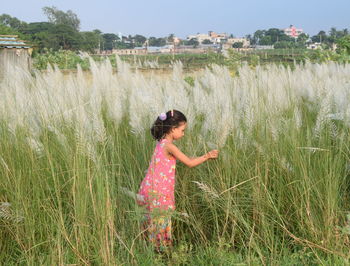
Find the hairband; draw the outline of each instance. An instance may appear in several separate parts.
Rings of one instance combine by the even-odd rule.
[[[167,117],[166,113],[162,113],[159,115],[159,119],[162,121],[166,120],[167,118]],[[174,111],[172,108],[171,113],[171,117],[175,116],[174,115]]]
[[[166,113],[162,113],[159,115],[159,119],[162,121],[166,120],[167,116]]]

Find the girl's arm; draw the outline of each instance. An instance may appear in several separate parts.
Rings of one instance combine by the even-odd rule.
[[[213,150],[207,153],[202,156],[194,158],[190,158],[180,151],[174,144],[170,143],[169,143],[165,145],[165,148],[168,153],[172,155],[186,165],[191,168],[203,163],[209,159],[217,158],[218,156],[218,152],[217,150]]]

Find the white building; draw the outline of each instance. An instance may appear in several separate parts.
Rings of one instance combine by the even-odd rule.
[[[208,40],[212,41],[212,38],[207,34],[198,34],[196,35],[191,35],[187,36],[187,40],[195,39],[196,40],[200,43],[202,43],[204,40]]]
[[[227,34],[225,33],[223,33],[219,34],[212,31],[209,31],[208,34],[203,34],[191,35],[187,36],[187,40],[195,39],[196,40],[200,43],[201,43],[205,40],[208,40],[215,44],[220,43],[226,42],[227,38]]]

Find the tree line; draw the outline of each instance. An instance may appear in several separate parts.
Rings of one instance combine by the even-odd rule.
[[[164,46],[165,44],[173,42],[174,34],[164,37],[147,37],[138,34],[134,35],[122,36],[112,33],[104,33],[100,30],[96,29],[92,31],[80,31],[80,20],[76,14],[71,10],[65,11],[60,10],[55,7],[44,7],[43,12],[48,17],[48,22],[38,22],[28,23],[20,20],[7,14],[0,15],[0,34],[15,34],[20,36],[24,40],[28,41],[37,48],[37,52],[42,52],[48,49],[56,51],[61,49],[77,51],[80,50],[94,53],[98,50],[129,49],[145,45],[152,46]],[[336,44],[346,51],[350,51],[350,37],[348,29],[338,30],[332,27],[328,33],[322,30],[318,34],[311,36],[304,33],[300,34],[297,38],[293,38],[285,34],[283,30],[275,28],[271,28],[266,30],[258,30],[246,36],[252,45],[270,45],[276,48],[305,48],[308,42],[317,42],[322,44],[323,48],[330,49]],[[189,40],[184,40],[180,43],[196,46],[199,44],[197,40],[193,39]],[[208,39],[204,44],[211,43]]]
[[[61,49],[68,50],[78,50],[90,52],[96,52],[96,50],[107,50],[128,48],[132,48],[145,45],[146,39],[149,46],[163,46],[173,38],[173,34],[163,38],[152,37],[148,38],[138,34],[134,36],[122,36],[112,33],[104,33],[100,30],[96,29],[92,31],[80,31],[80,20],[76,14],[70,10],[65,12],[54,7],[44,7],[43,11],[48,18],[48,22],[38,22],[28,23],[20,20],[7,14],[0,15],[0,34],[19,35],[20,38],[29,42],[36,47],[40,53],[48,49],[56,51]]]
[[[321,30],[317,35],[310,36],[306,33],[302,33],[296,38],[291,37],[285,34],[283,30],[275,28],[271,28],[267,30],[257,30],[253,35],[249,35],[245,36],[250,40],[251,45],[272,45],[276,48],[305,48],[308,43],[320,43],[324,49],[333,49],[334,45],[342,41],[339,41],[344,38],[347,39],[349,35],[348,29],[338,30],[334,27],[332,27],[327,35],[327,31]]]

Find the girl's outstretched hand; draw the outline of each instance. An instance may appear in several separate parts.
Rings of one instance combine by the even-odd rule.
[[[209,151],[206,155],[207,158],[209,159],[213,159],[218,158],[219,151],[217,150],[211,150],[213,151]]]

